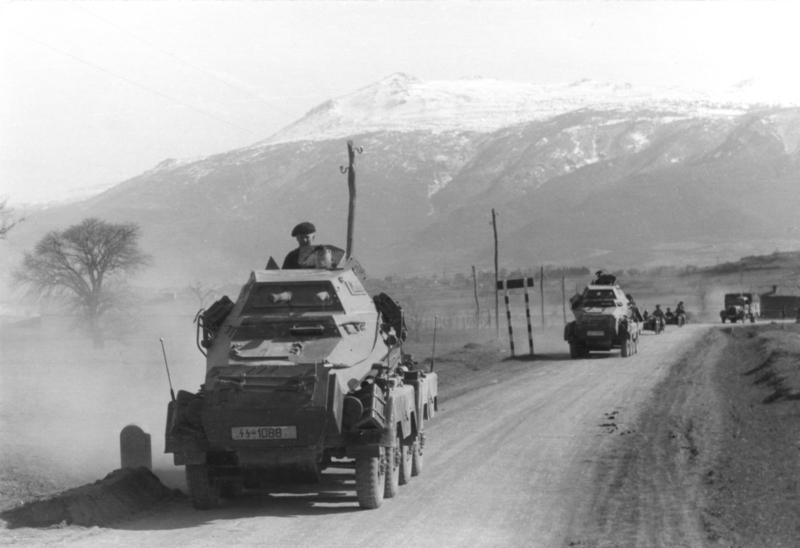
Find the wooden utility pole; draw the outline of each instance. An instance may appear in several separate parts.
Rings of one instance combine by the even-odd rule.
[[[475,304],[475,327],[477,332],[479,327],[480,317],[480,309],[478,295],[477,285],[476,270],[474,265],[472,265],[472,271],[473,285]]]
[[[561,285],[562,297],[562,304],[563,320],[566,325],[567,322],[566,304],[565,281],[565,273],[562,267]]]
[[[541,317],[542,327],[546,326],[545,318],[544,303],[544,268],[542,265],[540,268],[540,303]]]
[[[492,222],[494,238],[494,264],[495,286],[495,315],[496,337],[499,340],[499,295],[497,287],[499,282],[498,267],[498,241],[496,219],[496,213],[494,208],[492,208]]]
[[[354,159],[356,151],[361,152],[361,150],[354,147],[352,139],[347,141],[348,157],[348,168],[341,168],[344,173],[347,173],[348,179],[349,200],[348,207],[346,250],[345,258],[349,258],[352,256],[355,213],[356,192],[355,179]]]

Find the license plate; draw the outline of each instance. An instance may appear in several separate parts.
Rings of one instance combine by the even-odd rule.
[[[604,336],[604,332],[603,331],[589,330],[587,332],[587,336],[593,336],[600,337]]]
[[[297,431],[296,426],[244,426],[242,427],[231,427],[232,440],[292,440],[297,439]]]

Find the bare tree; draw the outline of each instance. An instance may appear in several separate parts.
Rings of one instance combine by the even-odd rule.
[[[13,219],[13,209],[8,208],[6,200],[0,202],[0,239],[4,239],[6,235],[15,225],[24,220],[25,218]]]
[[[197,281],[195,283],[187,286],[187,288],[194,296],[198,301],[200,308],[204,307],[207,300],[215,294],[215,289],[205,287],[201,282]]]
[[[115,293],[111,285],[115,278],[122,273],[131,272],[145,265],[150,259],[140,251],[138,246],[139,228],[137,224],[113,224],[94,218],[89,218],[62,231],[53,231],[44,236],[37,244],[33,252],[26,253],[22,265],[15,273],[15,281],[29,286],[32,292],[40,296],[67,296],[73,308],[84,321],[96,344],[102,344],[102,334],[99,321],[105,312],[114,307]]]

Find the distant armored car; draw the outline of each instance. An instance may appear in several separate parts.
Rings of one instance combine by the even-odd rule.
[[[343,268],[253,271],[235,303],[225,297],[198,313],[198,346],[206,356],[206,380],[197,393],[181,391],[168,407],[165,451],[173,454],[175,465],[186,465],[186,479],[193,504],[200,509],[213,507],[221,496],[233,496],[244,488],[258,488],[293,480],[303,482],[318,481],[322,470],[334,459],[354,460],[356,495],[361,508],[375,508],[423,469],[424,424],[437,410],[437,374],[416,368],[410,357],[402,352],[405,328],[400,307],[384,293],[372,298],[364,288],[360,266],[351,259]]]
[[[637,318],[633,305],[622,290],[615,284],[591,284],[586,287],[582,293],[570,299],[575,320],[565,324],[564,339],[568,342],[572,359],[586,357],[590,351],[609,351],[618,347],[622,357],[627,357],[637,352],[641,325]]]

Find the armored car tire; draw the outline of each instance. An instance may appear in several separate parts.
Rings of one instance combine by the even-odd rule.
[[[386,468],[383,461],[385,452],[384,448],[381,448],[379,456],[374,456],[360,455],[355,458],[355,469],[356,489],[357,499],[361,508],[370,509],[374,509],[380,507],[384,497],[386,481]]]
[[[633,354],[633,347],[632,349],[633,344],[631,339],[628,335],[624,340],[621,345],[620,352],[621,357],[628,357]]]
[[[399,484],[404,485],[410,482],[412,475],[413,445],[404,443],[400,445],[401,454],[400,452],[399,473]]]
[[[386,450],[387,457],[386,462],[387,469],[385,481],[386,481],[384,496],[386,498],[391,498],[395,496],[399,490],[400,470],[400,465],[402,450],[402,443],[398,436],[395,446]]]
[[[584,357],[588,354],[586,347],[582,344],[575,342],[569,342],[570,354],[570,358],[575,359]]]
[[[195,509],[203,510],[212,509],[218,505],[220,495],[218,485],[210,473],[209,467],[204,464],[187,464],[185,469],[186,479],[189,495]]]
[[[423,434],[419,434],[412,445],[412,451],[411,476],[417,476],[421,474],[423,467],[423,451],[424,439]]]
[[[218,480],[219,484],[219,493],[222,498],[227,498],[231,499],[240,496],[243,490],[243,480],[236,478],[230,478],[225,480]]]

